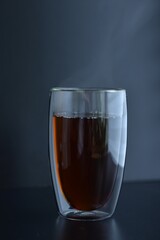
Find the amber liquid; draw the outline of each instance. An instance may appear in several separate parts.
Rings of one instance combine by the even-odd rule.
[[[56,164],[56,169],[61,190],[68,203],[75,209],[88,211],[97,209],[106,204],[110,196],[115,180],[117,169],[112,157],[108,150],[108,119],[99,117],[95,118],[88,118],[86,117],[82,118],[78,117],[72,118],[60,116],[53,116],[53,126],[55,158]]]

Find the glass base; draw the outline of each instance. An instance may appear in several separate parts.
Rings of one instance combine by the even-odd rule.
[[[72,210],[70,211],[65,212],[62,216],[70,220],[81,221],[97,221],[106,219],[111,217],[113,215],[105,212],[99,211],[94,210],[96,211],[82,211],[76,210]]]

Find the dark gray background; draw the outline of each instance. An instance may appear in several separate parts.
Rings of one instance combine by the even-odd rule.
[[[0,0],[0,79],[1,83],[0,92],[0,187],[18,187],[47,186],[51,184],[48,155],[48,111],[49,89],[54,86],[95,87],[117,87],[126,88],[128,99],[128,145],[126,161],[125,180],[149,180],[160,179],[160,159],[159,155],[160,143],[160,0],[154,0],[66,0],[13,0]]]

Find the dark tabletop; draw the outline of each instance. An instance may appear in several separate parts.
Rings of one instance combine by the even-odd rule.
[[[147,240],[151,239],[158,240],[160,239],[160,182],[150,182],[146,183],[124,183],[122,189],[115,215],[110,219],[97,222],[76,222],[67,220],[57,215],[52,188],[41,188],[6,190],[0,190],[0,218],[1,222],[0,227],[0,239],[22,240],[27,239],[31,240],[42,239],[48,240],[53,239],[71,240],[73,239],[80,240],[84,239],[85,240],[89,239],[106,240]]]

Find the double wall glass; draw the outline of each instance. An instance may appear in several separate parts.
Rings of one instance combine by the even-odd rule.
[[[122,182],[125,162],[127,131],[127,119],[126,92],[122,89],[90,89],[68,88],[52,88],[50,94],[49,117],[49,150],[51,171],[58,212],[64,217],[75,220],[98,220],[111,217],[115,210]]]

